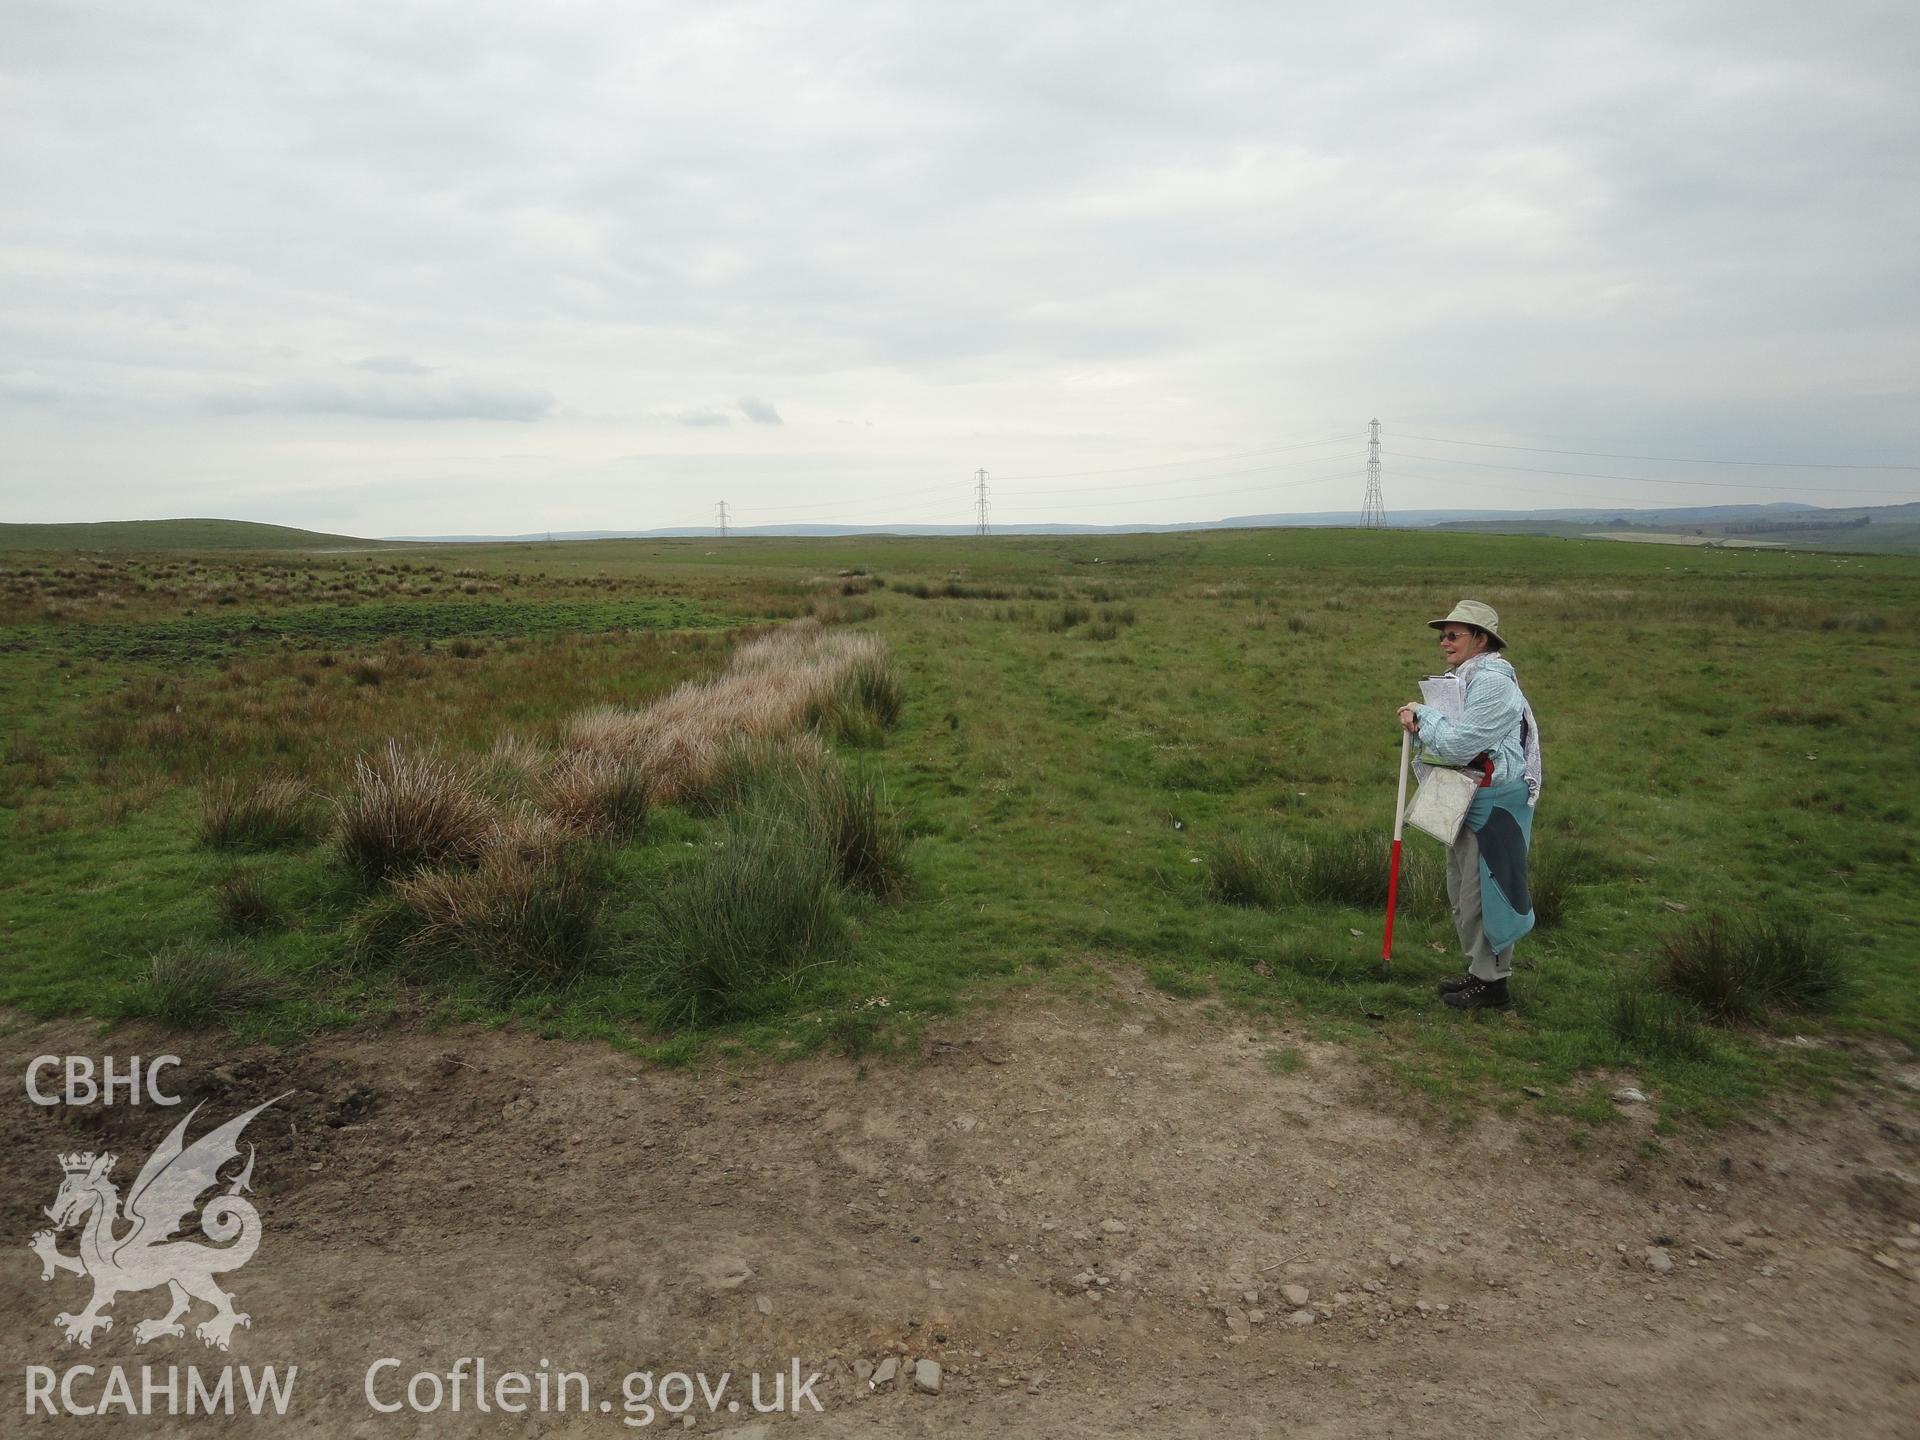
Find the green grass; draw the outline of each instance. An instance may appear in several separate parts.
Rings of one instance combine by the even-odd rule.
[[[491,546],[326,558],[33,556],[2,574],[0,803],[14,840],[0,860],[12,924],[0,999],[35,1013],[122,1013],[159,945],[235,946],[275,988],[226,1022],[249,1034],[291,1035],[425,1007],[687,1056],[718,1035],[775,1054],[877,1047],[959,1007],[1043,988],[1099,994],[1118,970],[1225,1013],[1299,1023],[1369,1059],[1393,1095],[1457,1116],[1532,1084],[1542,1109],[1590,1130],[1611,1122],[1592,1076],[1629,1068],[1673,1116],[1718,1123],[1781,1086],[1839,1084],[1866,1050],[1777,1046],[1768,1031],[1788,1025],[1920,1045],[1914,803],[1900,792],[1920,609],[1920,561],[1472,535],[1237,531],[1144,536],[650,541]],[[844,859],[827,866],[826,889],[735,836],[743,808],[715,795],[607,828],[607,870],[582,963],[507,984],[512,967],[473,951],[354,963],[368,892],[318,839],[249,849],[247,896],[221,898],[232,855],[199,843],[202,785],[286,775],[338,800],[359,756],[395,738],[478,766],[507,732],[555,755],[568,717],[596,704],[638,706],[725,663],[730,631],[628,627],[622,606],[645,603],[667,614],[777,618],[836,607],[892,646],[899,672],[842,707],[898,725],[816,717],[844,765],[890,820],[888,872],[912,883],[851,888]],[[1384,858],[1399,740],[1391,712],[1436,658],[1425,618],[1470,593],[1507,616],[1514,662],[1546,732],[1548,774],[1535,832],[1537,933],[1521,944],[1513,1015],[1462,1017],[1437,1006],[1431,984],[1461,964],[1440,889],[1441,848],[1411,835],[1392,971],[1378,974]],[[1822,948],[1845,959],[1850,984],[1817,1013],[1766,1003],[1730,1029],[1647,979],[1688,920],[1781,893],[1822,922]],[[496,764],[482,776],[495,806],[538,800],[544,763]],[[118,624],[165,641],[149,653],[85,640]],[[752,895],[728,936],[714,896]],[[359,661],[378,661],[379,683],[354,683]]]
[[[1299,1049],[1289,1046],[1275,1046],[1263,1052],[1262,1061],[1268,1070],[1277,1075],[1299,1073],[1307,1068],[1307,1059]]]
[[[1610,996],[1606,1017],[1607,1028],[1620,1043],[1628,1062],[1669,1059],[1700,1060],[1710,1058],[1714,1048],[1702,1025],[1700,1012],[1683,1000],[1658,991],[1633,978],[1623,976]]]

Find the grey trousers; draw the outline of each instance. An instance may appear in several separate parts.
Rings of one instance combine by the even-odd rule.
[[[1469,961],[1468,970],[1473,976],[1488,981],[1504,979],[1511,974],[1513,946],[1500,953],[1494,952],[1483,929],[1478,840],[1475,832],[1463,825],[1453,845],[1449,847],[1446,877],[1448,895],[1461,946]]]

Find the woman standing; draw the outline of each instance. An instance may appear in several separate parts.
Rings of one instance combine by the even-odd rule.
[[[1464,684],[1462,715],[1452,719],[1435,707],[1415,702],[1399,708],[1400,725],[1417,738],[1429,758],[1441,764],[1475,769],[1484,777],[1448,855],[1447,887],[1457,931],[1468,962],[1466,974],[1440,984],[1443,1001],[1456,1009],[1511,1009],[1509,987],[1514,943],[1534,927],[1527,877],[1532,811],[1540,785],[1539,752],[1533,717],[1510,664],[1499,653],[1505,649],[1498,612],[1481,601],[1463,600],[1444,618],[1431,621],[1450,671]]]

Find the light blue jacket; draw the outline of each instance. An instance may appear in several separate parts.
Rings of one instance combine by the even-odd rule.
[[[1465,684],[1465,710],[1459,721],[1448,720],[1437,708],[1415,703],[1419,742],[1436,760],[1449,765],[1464,765],[1483,752],[1491,752],[1494,763],[1493,785],[1501,785],[1525,778],[1525,755],[1520,728],[1527,706],[1510,663],[1495,653],[1484,653],[1467,660],[1454,671]]]

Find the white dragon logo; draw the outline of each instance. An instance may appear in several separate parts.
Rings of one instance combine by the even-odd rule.
[[[261,1226],[258,1211],[240,1192],[251,1190],[252,1145],[244,1169],[199,1211],[200,1227],[215,1246],[170,1239],[192,1212],[200,1195],[218,1182],[218,1170],[238,1156],[238,1139],[247,1124],[282,1094],[186,1145],[185,1133],[199,1106],[183,1118],[138,1173],[121,1214],[119,1190],[108,1178],[117,1156],[82,1152],[58,1157],[66,1176],[53,1205],[44,1211],[56,1229],[37,1232],[28,1246],[42,1261],[44,1282],[60,1270],[92,1277],[95,1288],[90,1304],[79,1314],[61,1313],[54,1321],[69,1341],[90,1348],[94,1330],[111,1330],[113,1318],[102,1313],[119,1294],[168,1286],[172,1303],[165,1317],[140,1321],[134,1326],[137,1342],[185,1335],[179,1320],[195,1297],[213,1305],[216,1313],[194,1330],[206,1345],[227,1351],[234,1326],[250,1326],[250,1316],[233,1309],[233,1296],[221,1290],[212,1277],[245,1265],[258,1248]],[[85,1219],[76,1256],[59,1253],[55,1233]],[[116,1237],[115,1230],[124,1219],[132,1227]]]

